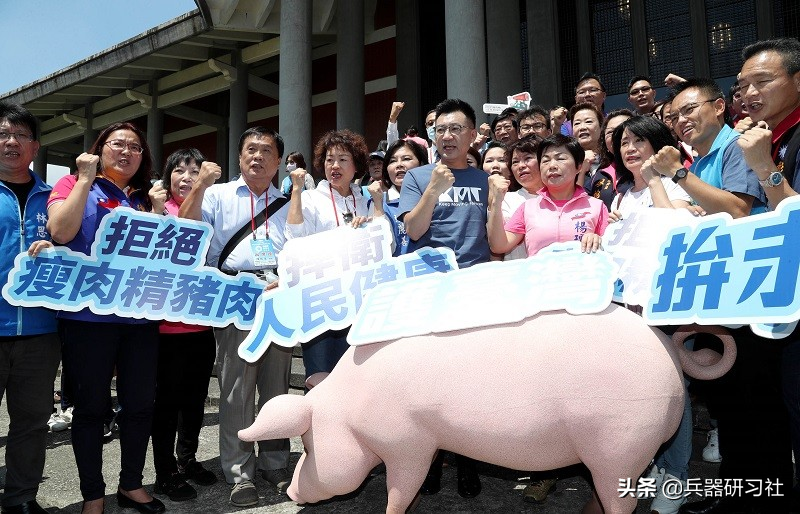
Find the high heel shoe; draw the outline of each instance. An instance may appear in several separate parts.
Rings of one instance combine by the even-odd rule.
[[[134,508],[139,512],[143,514],[159,514],[165,512],[165,506],[161,501],[154,497],[150,502],[142,503],[136,501],[124,495],[122,492],[118,491],[116,496],[118,504],[120,508]]]

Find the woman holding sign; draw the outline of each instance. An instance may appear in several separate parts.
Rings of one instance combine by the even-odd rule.
[[[324,169],[325,177],[314,190],[303,191],[306,170],[298,169],[291,172],[292,191],[286,226],[286,239],[306,236],[350,225],[356,227],[370,220],[372,215],[383,216],[381,181],[370,183],[369,190],[372,201],[370,206],[359,186],[353,183],[354,175],[366,173],[369,152],[363,137],[348,130],[327,132],[317,143],[314,154],[314,167]],[[310,389],[330,373],[349,346],[346,339],[349,328],[338,330],[330,330],[302,345],[307,387]]]
[[[152,445],[156,474],[155,493],[167,495],[172,501],[182,501],[197,498],[197,492],[186,480],[205,486],[214,484],[218,478],[198,462],[196,456],[210,378],[216,354],[216,344],[211,327],[164,321],[159,326],[159,348],[157,382],[152,432]],[[211,168],[219,166],[209,161],[195,148],[177,150],[167,158],[160,182],[156,182],[153,189],[164,194],[154,195],[154,211],[177,216],[180,207],[200,173],[201,167]]]
[[[60,335],[63,348],[63,366],[74,407],[72,429],[72,443],[79,474],[83,503],[82,514],[103,513],[105,489],[102,471],[103,427],[111,381],[116,368],[118,400],[122,408],[117,421],[120,428],[121,468],[117,498],[120,507],[132,507],[144,513],[159,513],[165,510],[163,503],[151,496],[142,486],[142,474],[152,422],[158,352],[158,323],[148,320],[95,314],[86,308],[77,312],[62,311],[58,313]],[[90,149],[76,159],[77,171],[59,180],[49,198],[47,228],[55,242],[88,256],[103,218],[119,205],[149,212],[153,202],[149,196],[152,159],[145,137],[138,128],[128,122],[113,124],[102,131]]]
[[[537,156],[543,186],[538,195],[525,201],[514,213],[504,227],[502,210],[494,207],[501,205],[511,182],[500,175],[492,175],[489,180],[491,206],[487,225],[489,242],[492,252],[506,254],[524,240],[528,256],[532,256],[548,245],[559,242],[580,241],[582,250],[587,253],[599,250],[602,235],[608,223],[609,212],[601,200],[591,197],[580,187],[576,187],[576,182],[584,157],[584,151],[576,139],[558,133],[545,139],[538,145]]]

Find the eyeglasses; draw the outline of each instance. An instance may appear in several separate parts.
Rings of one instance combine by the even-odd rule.
[[[540,122],[538,123],[528,124],[524,124],[520,125],[521,132],[522,131],[540,131],[545,129],[546,128],[546,124]]]
[[[641,93],[646,93],[650,92],[653,88],[649,86],[644,86],[639,88],[630,90],[629,95],[630,96],[636,96],[640,94]]]
[[[127,143],[123,141],[119,140],[111,140],[104,143],[110,148],[115,151],[122,151],[127,148],[132,154],[137,155],[141,155],[143,152],[143,147],[138,144],[134,143]]]
[[[669,116],[665,116],[673,125],[678,122],[680,116],[687,118],[699,107],[706,103],[713,102],[717,100],[717,98],[711,99],[697,103],[691,103],[682,107],[676,111],[675,109],[672,110]]]
[[[593,95],[603,91],[599,88],[594,87],[590,87],[588,88],[581,89],[576,91],[576,96],[582,96]]]
[[[514,128],[513,124],[509,123],[507,124],[499,124],[495,126],[494,132],[497,133],[502,130],[507,132],[511,132]]]
[[[435,131],[436,135],[442,136],[449,130],[450,134],[454,136],[459,135],[465,130],[470,128],[459,124],[451,124],[449,125],[444,125],[436,126]]]
[[[12,136],[16,138],[17,141],[21,143],[26,142],[32,142],[35,140],[34,136],[29,134],[16,132],[0,132],[0,142],[4,142],[9,140]]]

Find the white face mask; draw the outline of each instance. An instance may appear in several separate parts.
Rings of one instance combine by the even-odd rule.
[[[431,126],[426,128],[426,130],[429,140],[434,141],[435,139],[435,126]]]
[[[291,162],[293,163],[288,163],[286,166],[286,170],[289,172],[293,171],[298,168],[297,167],[296,163],[295,163]]]

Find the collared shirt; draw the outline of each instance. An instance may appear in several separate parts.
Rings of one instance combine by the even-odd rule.
[[[750,213],[754,214],[766,211],[766,197],[758,181],[758,177],[747,165],[740,147],[736,142],[740,134],[724,124],[707,154],[694,160],[690,168],[701,180],[717,188],[734,193],[746,194],[755,198]]]
[[[269,189],[256,198],[240,175],[236,181],[220,184],[215,184],[206,190],[202,204],[202,220],[212,225],[214,230],[207,257],[207,265],[216,267],[221,253],[228,242],[245,223],[250,223],[267,205],[267,201],[272,202],[283,196],[271,183]],[[275,253],[279,254],[285,241],[284,233],[289,204],[288,203],[267,219],[267,231],[264,223],[255,228],[258,239],[263,239],[266,234],[273,243]],[[254,238],[251,232],[234,249],[226,259],[221,269],[232,271],[253,270],[262,268],[254,265],[250,242]]]
[[[348,212],[354,216],[372,216],[374,206],[368,205],[368,200],[362,193],[362,188],[354,184],[350,184],[351,194],[343,198],[336,189],[331,189],[328,180],[322,180],[314,190],[301,192],[303,224],[287,224],[286,238],[302,237],[330,230],[347,224],[343,217]]]

